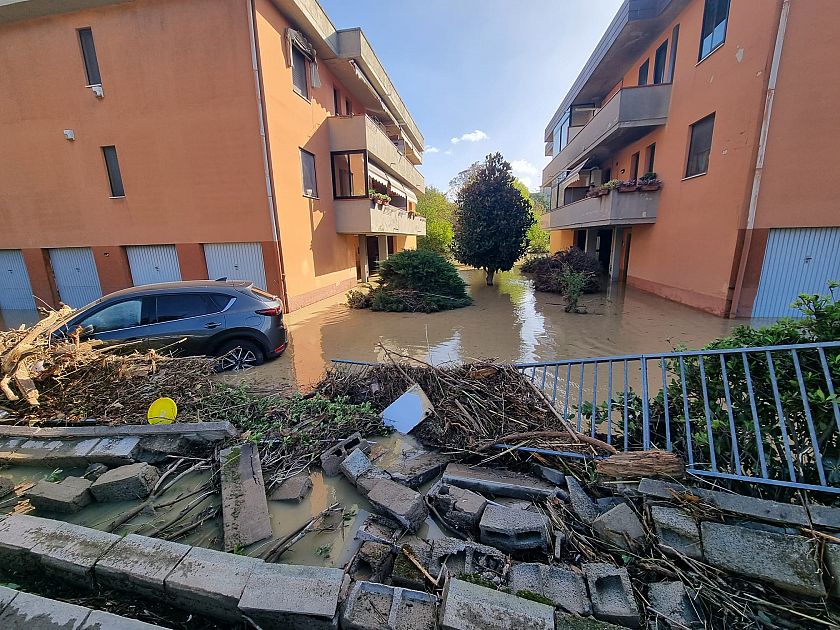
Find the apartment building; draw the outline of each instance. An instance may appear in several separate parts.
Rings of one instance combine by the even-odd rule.
[[[0,309],[31,309],[40,301],[80,306],[110,291],[150,282],[215,278],[247,279],[281,297],[289,311],[350,289],[391,253],[414,246],[426,223],[413,212],[425,182],[417,167],[422,162],[423,137],[361,29],[337,30],[316,0],[0,0]]]
[[[840,76],[832,61],[840,51],[834,28],[840,21],[840,4],[834,0],[626,0],[545,130],[546,154],[553,157],[543,172],[543,186],[551,192],[551,209],[542,222],[550,230],[553,251],[575,244],[598,255],[612,279],[723,316],[775,317],[795,314],[788,306],[800,292],[827,293],[827,281],[840,279],[840,207],[831,191],[835,178],[822,167],[832,163],[840,133]],[[639,180],[653,172],[659,182],[644,182]]]

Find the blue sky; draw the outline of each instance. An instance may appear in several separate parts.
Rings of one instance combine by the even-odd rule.
[[[445,189],[454,175],[492,151],[499,151],[513,164],[516,175],[532,188],[539,187],[540,173],[546,161],[542,132],[621,4],[621,0],[439,0],[319,0],[338,29],[361,26],[424,135],[427,148],[421,168],[428,184]]]

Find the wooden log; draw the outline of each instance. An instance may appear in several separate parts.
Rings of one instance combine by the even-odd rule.
[[[672,452],[656,450],[643,451],[619,453],[596,463],[596,469],[599,474],[610,477],[624,479],[640,479],[646,477],[664,477],[677,479],[685,477],[685,466],[683,460]]]
[[[49,332],[53,325],[61,321],[72,313],[73,309],[67,306],[63,306],[59,311],[52,311],[44,318],[30,328],[21,341],[12,348],[6,352],[2,358],[2,372],[6,374],[11,374],[19,361],[24,355],[33,349],[33,345],[37,338],[41,335]]]

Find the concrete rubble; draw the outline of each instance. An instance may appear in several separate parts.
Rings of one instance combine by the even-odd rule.
[[[640,628],[640,615],[627,570],[603,563],[590,563],[583,566],[592,605],[593,614],[597,619],[633,628]]]
[[[445,468],[443,476],[443,482],[455,486],[498,496],[532,500],[549,498],[556,491],[555,486],[530,476],[508,471],[466,466],[461,464],[451,463]]]
[[[702,559],[702,548],[699,528],[697,523],[690,514],[679,508],[655,505],[651,507],[650,511],[660,546],[665,549],[666,553],[678,553],[697,560]]]
[[[15,487],[15,483],[10,479],[6,477],[0,476],[0,499],[10,494],[14,491]]]
[[[450,579],[444,592],[441,615],[441,629],[446,630],[552,630],[554,626],[554,607],[457,579]]]
[[[498,576],[502,574],[508,558],[496,548],[478,543],[451,538],[441,538],[431,541],[431,546],[426,567],[431,574],[436,575],[441,571],[444,565],[450,575],[458,576],[465,575],[479,575],[485,579],[501,585],[501,580]]]
[[[648,599],[653,617],[661,618],[672,627],[680,627],[694,629],[700,629],[705,627],[702,612],[698,604],[688,594],[682,583],[678,581],[666,582],[653,583],[648,586]]]
[[[92,481],[77,477],[67,477],[60,482],[40,481],[31,488],[25,491],[23,496],[29,499],[31,505],[39,510],[61,513],[72,513],[77,512],[91,503],[93,499],[90,490]]]
[[[546,517],[531,511],[508,508],[491,503],[484,511],[479,524],[482,542],[510,552],[531,549],[547,549],[549,545],[548,530],[548,522]]]
[[[538,594],[552,601],[555,606],[568,613],[585,616],[590,615],[592,611],[585,581],[582,575],[566,568],[534,563],[521,563],[514,565],[510,572],[509,583],[511,592],[517,594],[525,592]]]
[[[285,480],[270,493],[269,500],[277,501],[300,502],[309,495],[313,486],[312,481],[308,475],[301,474]]]
[[[369,454],[371,447],[370,443],[366,440],[359,433],[355,433],[323,452],[320,456],[320,463],[325,475],[329,477],[335,476],[340,473],[340,465],[345,458],[354,450],[358,448],[363,454]]]
[[[377,511],[395,520],[412,532],[417,531],[428,516],[428,508],[421,494],[396,482],[386,479],[375,479],[367,494],[367,499]]]
[[[434,508],[446,519],[449,524],[462,531],[467,531],[477,528],[487,504],[487,499],[482,495],[473,491],[448,484],[440,480],[426,495]]]
[[[634,510],[626,503],[622,502],[597,517],[593,522],[593,530],[602,540],[622,549],[629,550],[635,550],[644,546],[645,538],[645,530]]]
[[[145,499],[152,491],[159,478],[159,474],[156,468],[147,463],[136,463],[115,468],[106,472],[90,485],[90,493],[100,502],[125,501],[136,499]]]
[[[437,597],[428,593],[389,586],[383,584],[365,581],[359,581],[354,584],[344,605],[341,620],[341,629],[352,630],[432,630],[436,627],[437,607]]]
[[[246,546],[271,536],[272,532],[262,471],[256,446],[251,443],[243,443],[237,446],[225,449],[220,452],[222,506],[225,550],[229,551]]]
[[[444,468],[451,461],[449,457],[439,453],[419,450],[410,451],[386,468],[385,471],[392,479],[409,487],[415,489],[437,477]]]

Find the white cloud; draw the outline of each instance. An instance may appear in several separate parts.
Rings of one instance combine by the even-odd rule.
[[[529,176],[525,175],[526,176],[519,176],[516,178],[525,185],[529,191],[535,190],[533,179]]]
[[[511,163],[512,172],[525,182],[524,176],[531,175],[536,175],[539,173],[539,169],[534,165],[528,161],[523,159],[524,160],[513,160]]]
[[[452,155],[453,151],[451,149],[447,149],[444,153],[446,155]]]
[[[441,150],[439,148],[432,146],[426,146],[424,150],[427,153],[437,153]]]
[[[462,141],[471,142],[476,142],[490,138],[484,131],[479,130],[475,130],[475,131],[462,134],[460,137],[455,137],[451,138],[451,143],[456,144]]]

